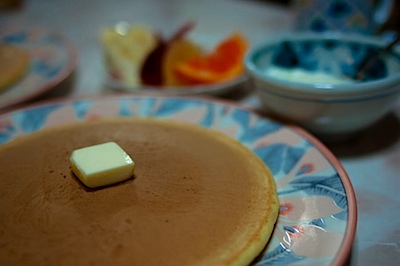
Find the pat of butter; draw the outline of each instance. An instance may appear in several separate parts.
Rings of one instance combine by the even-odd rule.
[[[130,178],[133,174],[135,163],[131,158],[119,145],[114,142],[105,143],[78,149],[74,150],[70,158],[72,170],[82,183],[91,188],[105,186],[124,181]]]

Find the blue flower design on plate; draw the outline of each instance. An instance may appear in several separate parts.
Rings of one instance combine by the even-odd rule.
[[[26,40],[28,36],[27,32],[23,31],[19,31],[12,34],[7,35],[2,38],[2,42],[12,44],[23,44]]]
[[[46,120],[49,115],[56,110],[62,106],[57,104],[58,105],[52,105],[46,106],[42,108],[37,109],[33,109],[26,112],[20,112],[16,113],[13,117],[14,122],[22,129],[24,133],[30,133],[35,132],[44,127],[46,123]]]

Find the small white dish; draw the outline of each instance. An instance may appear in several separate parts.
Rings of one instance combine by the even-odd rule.
[[[245,85],[248,80],[248,76],[243,69],[240,75],[228,80],[216,83],[206,84],[174,86],[154,85],[150,85],[142,80],[142,69],[149,55],[159,48],[158,46],[152,47],[152,35],[156,40],[161,33],[144,25],[132,24],[122,21],[105,29],[101,36],[101,40],[103,56],[102,65],[100,66],[106,89],[114,91],[134,93],[139,94],[162,95],[194,95],[198,94],[209,95],[222,95],[237,89]],[[161,36],[165,40],[180,38],[190,40],[203,51],[212,51],[225,36],[221,35],[221,39],[212,46],[206,40],[196,41],[196,31],[193,23],[189,22],[178,29],[170,36]],[[156,62],[158,62],[159,57],[165,56],[166,51],[162,53],[156,53],[158,56]],[[130,74],[135,77],[129,81]],[[164,64],[162,59],[159,63]],[[122,76],[117,79],[116,76]],[[166,49],[170,46],[166,45]],[[130,70],[127,74],[127,70]]]
[[[149,86],[143,85],[138,87],[134,87],[128,86],[110,77],[106,77],[106,81],[105,84],[106,88],[113,91],[126,92],[137,94],[160,95],[173,96],[196,95],[222,95],[236,90],[245,87],[248,81],[248,75],[242,75],[242,76],[226,82],[212,84],[206,85],[184,86],[179,87],[155,86]]]

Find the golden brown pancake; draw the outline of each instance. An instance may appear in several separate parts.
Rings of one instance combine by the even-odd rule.
[[[260,159],[238,142],[218,132],[183,123],[153,119],[120,119],[78,123],[41,131],[0,146],[0,265],[26,264],[31,265],[244,265],[250,263],[265,246],[272,232],[278,214],[278,200],[274,181],[270,172]],[[85,190],[71,172],[69,157],[74,149],[114,140],[134,159],[136,166],[133,179],[127,182],[94,191]]]
[[[0,44],[0,91],[6,88],[21,79],[27,71],[29,66],[29,55],[26,51],[21,48],[12,45]]]

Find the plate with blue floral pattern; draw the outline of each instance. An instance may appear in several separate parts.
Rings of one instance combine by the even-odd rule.
[[[52,89],[70,75],[75,68],[77,63],[77,53],[75,48],[65,37],[62,33],[54,29],[47,28],[36,26],[30,26],[15,24],[8,24],[0,27],[0,44],[12,45],[27,51],[30,57],[30,64],[27,73],[19,80],[0,92],[0,110],[7,108],[32,99]]]
[[[257,114],[235,103],[192,97],[172,97],[120,95],[94,98],[84,98],[55,101],[9,112],[0,116],[0,145],[12,141],[18,137],[45,129],[79,121],[89,121],[112,117],[153,117],[190,123],[219,131],[239,141],[260,157],[273,173],[276,182],[280,205],[279,216],[272,236],[267,246],[254,262],[254,265],[303,265],[310,264],[321,265],[343,265],[351,251],[356,229],[357,213],[355,195],[349,178],[338,160],[329,150],[310,134],[300,128],[283,124]]]

